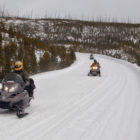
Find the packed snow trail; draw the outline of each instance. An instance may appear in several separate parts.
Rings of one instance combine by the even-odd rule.
[[[81,140],[140,140],[140,108],[140,68],[134,65],[124,61],[101,55],[95,55],[94,57],[100,62],[101,66],[101,77],[92,77],[87,76],[88,73],[93,60],[89,60],[89,54],[83,54],[77,53],[77,60],[71,67],[61,70],[53,71],[40,74],[34,76],[35,81],[37,88],[35,91],[35,100],[32,101],[30,108],[25,109],[30,114],[24,118],[20,119],[17,118],[14,112],[5,111],[1,109],[0,112],[0,138],[4,140],[33,140]]]

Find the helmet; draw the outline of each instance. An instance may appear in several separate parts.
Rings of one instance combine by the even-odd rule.
[[[17,61],[16,60],[15,65],[14,67],[16,71],[20,71],[23,67],[23,63],[21,61]]]
[[[97,63],[97,60],[95,58],[94,63]]]

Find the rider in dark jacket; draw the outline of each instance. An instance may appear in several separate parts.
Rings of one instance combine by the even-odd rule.
[[[16,61],[15,64],[14,68],[14,72],[20,75],[23,79],[23,82],[24,80],[26,87],[25,85],[25,89],[28,91],[30,97],[33,97],[33,89],[35,89],[34,80],[30,78],[29,77],[29,76],[25,70],[23,68],[23,63],[20,61]]]
[[[91,68],[93,67],[97,67],[98,69],[99,76],[101,76],[100,67],[101,69],[101,67],[98,61],[97,62],[96,58],[91,66]],[[93,70],[89,71],[91,72]]]
[[[99,68],[100,68],[100,66],[99,61],[98,63],[96,59],[95,59],[92,65],[91,66],[91,67],[96,66]]]

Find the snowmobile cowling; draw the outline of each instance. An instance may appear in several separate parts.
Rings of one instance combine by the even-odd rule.
[[[0,89],[0,108],[5,109],[14,110],[18,112],[18,110],[22,108],[23,109],[28,106],[29,106],[29,96],[27,91],[25,89],[24,91],[25,85],[25,84],[21,76],[15,73],[9,73],[3,78],[2,83],[2,89]]]

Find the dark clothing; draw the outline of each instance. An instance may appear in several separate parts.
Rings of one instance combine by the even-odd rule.
[[[28,92],[29,93],[29,97],[33,97],[33,91],[36,87],[35,86],[34,81],[31,77],[29,80],[29,86],[28,84],[25,88]]]
[[[30,97],[33,97],[33,90],[35,89],[34,80],[30,78],[29,77],[26,71],[22,69],[23,70],[17,71],[13,71],[16,73],[20,75],[23,79],[25,83],[26,84],[28,85],[25,86],[25,90],[27,90],[29,94]],[[29,83],[29,84],[26,83],[30,82]]]
[[[17,71],[13,71],[16,73],[20,75],[23,79],[25,83],[28,81],[29,81],[29,77],[26,71],[22,69],[23,70]]]

